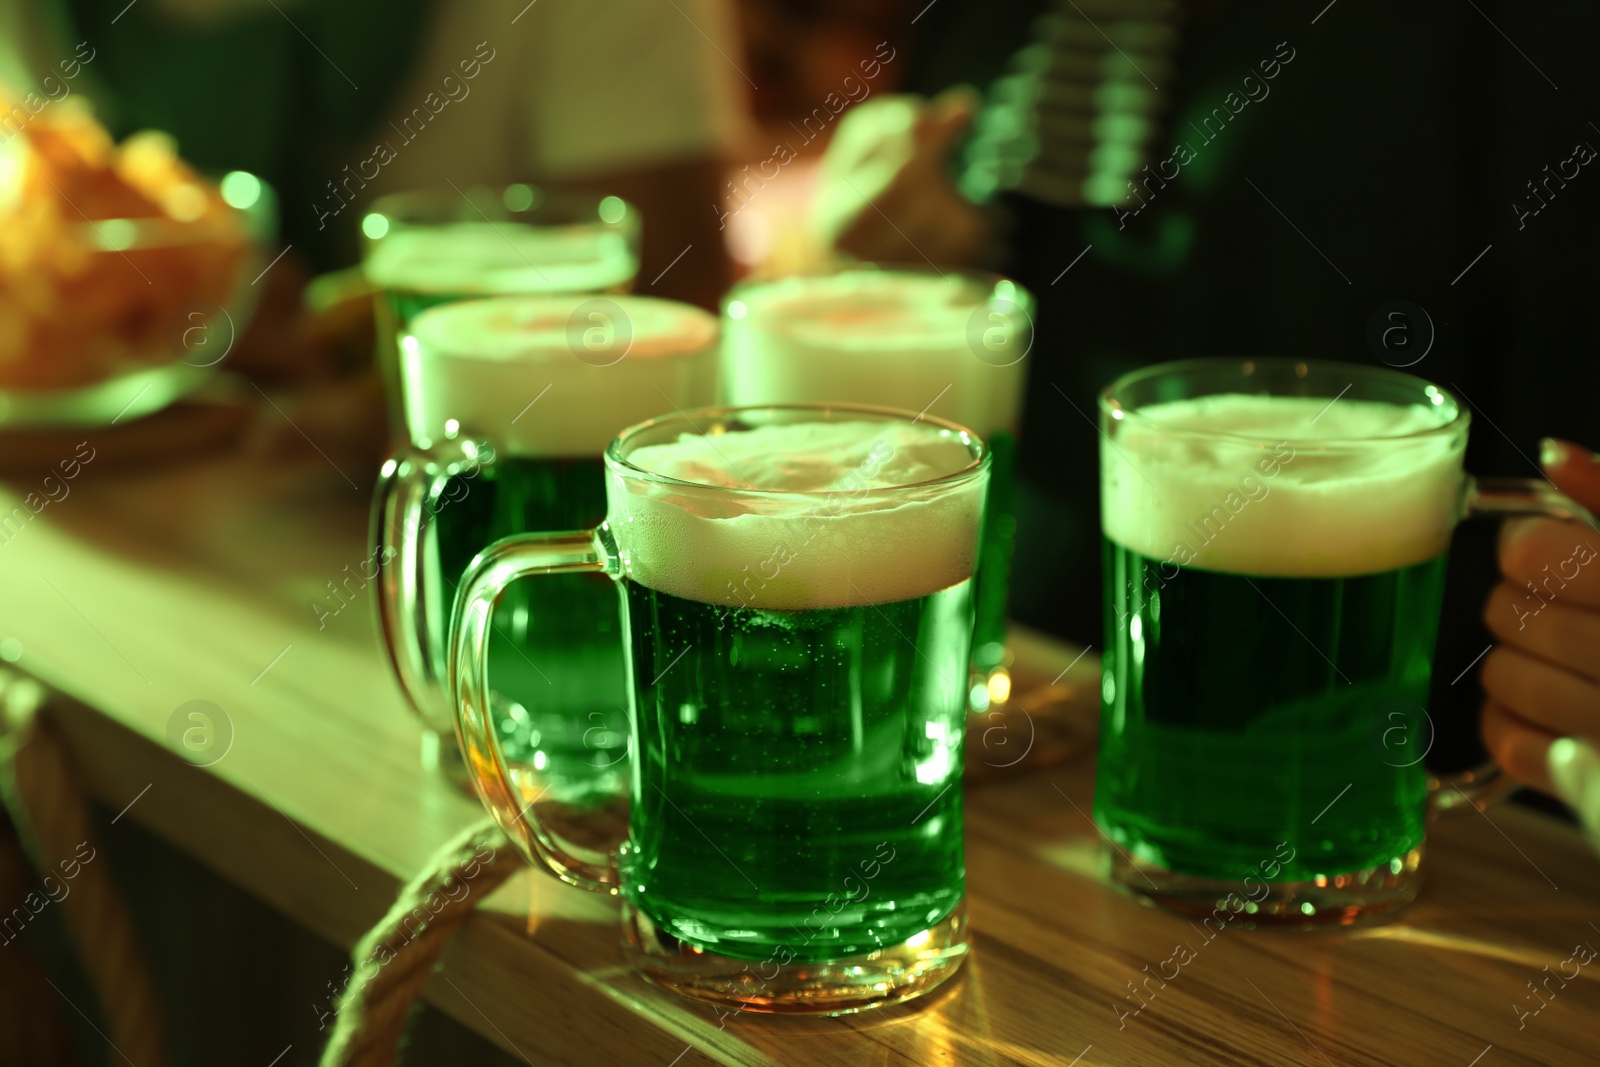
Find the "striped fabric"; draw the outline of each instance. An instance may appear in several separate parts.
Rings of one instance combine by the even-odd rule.
[[[1182,7],[1176,0],[1060,0],[1034,23],[1030,43],[1013,57],[1011,72],[996,82],[978,116],[965,152],[959,182],[962,192],[976,203],[988,203],[999,192],[1015,191],[1057,206],[1108,206],[1125,204],[1131,197],[1130,180],[1149,160],[1148,149],[1157,136],[1173,79]]]

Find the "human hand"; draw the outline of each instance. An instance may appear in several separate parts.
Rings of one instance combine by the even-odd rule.
[[[1559,795],[1574,808],[1593,834],[1600,832],[1600,661],[1600,532],[1596,528],[1547,519],[1522,519],[1505,523],[1498,554],[1504,578],[1487,600],[1483,616],[1492,634],[1501,642],[1485,659],[1481,680],[1488,696],[1483,719],[1484,743],[1505,771],[1530,786]],[[1600,457],[1572,444],[1549,440],[1542,450],[1544,470],[1555,487],[1591,512],[1600,512]]]
[[[991,235],[987,216],[959,193],[949,178],[949,157],[957,140],[969,127],[979,102],[971,90],[957,87],[929,101],[910,95],[885,96],[866,101],[846,112],[822,162],[812,224],[823,244],[863,260],[918,263],[928,260],[944,266],[976,266]]]

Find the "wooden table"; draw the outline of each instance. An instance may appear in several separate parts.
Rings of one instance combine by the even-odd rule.
[[[975,950],[962,976],[921,1005],[839,1019],[802,1020],[739,1016],[720,1028],[712,1011],[653,989],[621,967],[613,906],[530,871],[511,881],[464,930],[424,995],[447,1013],[530,1063],[652,1065],[1118,1064],[1439,1064],[1466,1067],[1600,1063],[1600,962],[1584,967],[1519,1027],[1518,1011],[1540,1006],[1530,992],[1584,944],[1600,946],[1600,863],[1571,828],[1515,806],[1441,820],[1430,837],[1430,883],[1402,921],[1352,932],[1226,931],[1205,943],[1190,923],[1111,890],[1101,874],[1101,841],[1090,819],[1092,746],[1051,767],[992,768],[967,791],[968,873]],[[332,606],[327,587],[365,559],[366,494],[320,460],[272,465],[220,454],[136,472],[90,463],[70,492],[0,544],[0,654],[66,696],[57,711],[93,794],[329,941],[347,948],[385,910],[397,889],[449,835],[480,815],[476,804],[418,769],[418,735],[376,646],[368,603],[351,603],[319,625],[312,601]],[[165,738],[176,708],[198,698],[222,707],[235,735],[226,757],[201,770],[176,757]],[[1068,724],[1092,730],[1098,666],[1087,655],[1058,682]],[[1076,651],[1021,633],[1023,687],[1046,683],[1074,659]],[[1162,967],[1181,942],[1196,954],[1135,1017],[1128,986]],[[14,476],[0,493],[0,515],[37,482]]]

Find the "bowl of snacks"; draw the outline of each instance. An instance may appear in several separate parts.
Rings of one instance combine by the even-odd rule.
[[[0,147],[0,430],[99,425],[128,422],[164,408],[203,385],[248,323],[256,290],[251,282],[267,264],[262,249],[276,227],[275,203],[270,189],[253,175],[237,170],[214,180],[202,177],[179,157],[171,137],[155,132],[137,133],[117,145],[79,102],[69,99],[36,116]]]

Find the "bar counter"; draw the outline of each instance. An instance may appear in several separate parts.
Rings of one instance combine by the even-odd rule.
[[[1099,673],[1094,655],[1018,629],[1016,687],[1034,710],[974,724],[965,807],[972,954],[958,979],[916,1004],[834,1019],[728,1017],[654,989],[622,966],[614,907],[530,870],[515,876],[468,922],[424,992],[427,1001],[505,1050],[534,1064],[949,1065],[1436,1064],[1458,1067],[1595,1063],[1600,1053],[1600,967],[1575,962],[1600,944],[1600,862],[1572,827],[1516,805],[1447,816],[1431,827],[1424,896],[1398,920],[1354,930],[1213,929],[1145,905],[1106,884],[1100,836],[1090,818]],[[0,536],[0,656],[59,695],[51,705],[90,794],[109,813],[133,821],[343,951],[385,912],[399,888],[446,839],[482,815],[477,804],[418,766],[419,727],[405,708],[374,635],[369,585],[347,602],[330,591],[366,568],[367,488],[321,459],[269,462],[200,448],[192,459],[147,468],[118,467],[112,444],[71,483],[71,493]],[[197,768],[177,755],[171,733],[182,706],[198,699],[220,707],[232,745],[211,765]],[[0,515],[20,507],[39,479],[17,474],[0,486]]]

